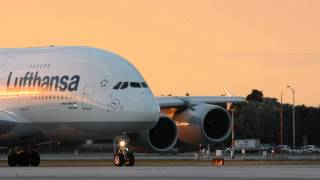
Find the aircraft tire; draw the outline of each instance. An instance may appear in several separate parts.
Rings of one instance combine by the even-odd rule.
[[[125,161],[124,156],[122,153],[116,153],[114,156],[114,157],[113,161],[115,166],[123,166]]]
[[[39,166],[40,162],[40,158],[39,153],[35,152],[32,152],[30,155],[30,165],[35,167],[38,166]]]
[[[17,155],[18,154],[14,153],[11,152],[8,156],[8,165],[11,167],[17,166],[18,161],[17,156]]]
[[[125,162],[125,166],[134,166],[135,162],[135,159],[133,153],[127,153],[126,155]]]
[[[23,151],[24,152],[19,153],[17,156],[18,163],[16,163],[20,166],[29,166],[30,162],[29,154],[27,152]]]

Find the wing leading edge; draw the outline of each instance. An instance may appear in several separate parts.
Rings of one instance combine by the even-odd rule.
[[[241,103],[246,101],[245,98],[238,96],[168,96],[164,97],[158,97],[156,98],[161,108],[174,107],[184,106],[193,105],[204,103],[211,104],[233,103]]]

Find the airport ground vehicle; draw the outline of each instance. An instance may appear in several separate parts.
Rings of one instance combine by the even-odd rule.
[[[302,147],[304,153],[320,153],[320,148],[314,145],[306,145]]]
[[[290,148],[290,146],[286,145],[280,145],[276,146],[274,150],[275,150],[276,153],[288,153],[288,152]]]
[[[275,151],[275,146],[272,144],[261,144],[260,149],[261,152],[264,151],[270,152]]]
[[[304,152],[302,148],[300,146],[299,148],[297,147],[296,149],[290,148],[288,149],[288,153],[293,154],[303,154]]]
[[[237,152],[238,151],[246,150],[248,152],[258,152],[260,149],[260,139],[236,139],[234,142],[234,148],[233,150]],[[225,153],[230,153],[232,151],[232,147],[229,147],[224,150]]]
[[[235,149],[240,150],[244,149],[247,150],[259,150],[260,148],[260,139],[237,139],[236,141],[235,139],[234,145]]]
[[[320,153],[320,148],[314,145],[303,145],[305,146],[297,147],[296,148],[296,149],[289,148],[288,151],[288,153],[294,153],[298,154],[307,153]]]

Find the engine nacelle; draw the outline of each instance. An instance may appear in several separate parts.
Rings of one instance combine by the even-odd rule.
[[[174,117],[175,121],[177,122],[178,132],[178,139],[186,143],[193,144],[209,144],[221,142],[227,138],[230,135],[231,131],[232,120],[230,115],[228,111],[221,107],[216,105],[205,104],[201,104],[188,109],[181,112],[177,112]]]
[[[176,143],[178,138],[178,130],[174,121],[165,115],[161,114],[159,120],[155,126],[151,129],[146,132],[139,133],[138,135],[130,138],[130,142],[131,144],[137,152],[149,152],[153,151],[160,152],[164,152],[168,151],[173,148],[173,147]]]

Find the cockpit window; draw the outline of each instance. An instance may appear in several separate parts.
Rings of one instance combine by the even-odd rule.
[[[121,82],[123,81],[119,82],[112,88],[115,89],[125,89],[129,87],[129,86],[133,88],[148,88],[148,84],[147,86],[146,82]]]
[[[119,89],[122,83],[123,82],[119,82],[112,88],[115,89]]]
[[[145,82],[141,82],[141,86],[144,88],[147,88],[148,86]]]
[[[141,86],[139,82],[130,82],[130,87],[137,88],[141,88]]]
[[[128,82],[123,82],[123,83],[120,89],[124,89],[128,87]]]

